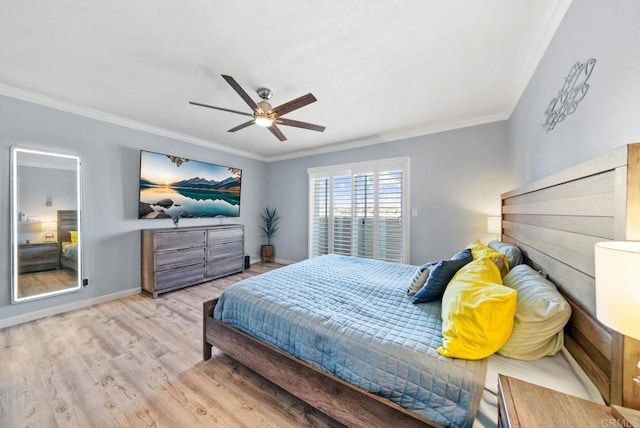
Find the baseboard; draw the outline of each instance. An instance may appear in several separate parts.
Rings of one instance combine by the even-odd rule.
[[[121,298],[141,293],[141,289],[139,287],[93,298],[54,307],[28,313],[7,318],[0,319],[0,329],[24,323],[70,311]]]
[[[288,265],[289,264],[297,263],[298,262],[281,259],[275,259],[274,262],[276,263]],[[258,258],[254,260],[252,259],[250,262],[251,265],[258,264],[262,263],[259,257]]]
[[[277,259],[277,258],[273,260],[275,263],[284,264],[291,264],[296,263],[295,261],[291,261],[282,259]],[[252,258],[250,260],[250,265],[252,265],[262,263],[260,256],[256,256],[258,257]]]

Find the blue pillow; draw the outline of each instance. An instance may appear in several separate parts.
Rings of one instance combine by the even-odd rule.
[[[523,256],[521,250],[516,246],[509,243],[494,240],[487,244],[488,247],[498,251],[506,256],[509,263],[510,270],[511,269],[518,265],[523,263]]]
[[[465,249],[452,257],[451,260],[444,260],[435,265],[430,274],[425,284],[412,298],[412,303],[416,304],[429,302],[441,299],[448,284],[459,269],[472,261],[472,254],[470,249]]]

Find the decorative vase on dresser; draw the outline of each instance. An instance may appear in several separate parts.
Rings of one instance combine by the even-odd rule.
[[[220,225],[177,228],[142,229],[142,267],[142,289],[157,298],[159,294],[204,282],[239,272],[244,271],[244,225]]]

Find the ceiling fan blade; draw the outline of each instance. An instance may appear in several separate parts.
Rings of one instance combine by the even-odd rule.
[[[237,126],[233,128],[228,130],[227,132],[235,132],[242,129],[252,125],[256,123],[255,122],[254,120],[250,120]]]
[[[229,84],[240,96],[252,109],[254,111],[258,111],[259,109],[257,105],[234,79],[230,76],[226,75],[221,75]]]
[[[312,130],[322,132],[326,129],[326,127],[309,123],[293,120],[285,118],[278,118],[275,123],[282,125],[295,127]]]
[[[272,132],[273,135],[281,141],[283,141],[287,140],[287,139],[275,123],[268,127],[267,128],[268,130]]]
[[[313,94],[309,93],[283,104],[272,109],[272,110],[277,116],[281,116],[295,110],[305,106],[316,101],[317,100]]]
[[[218,107],[213,106],[189,101],[189,105],[190,104],[203,107],[220,110],[224,111],[243,115],[248,116],[253,116],[252,114],[224,108]]]

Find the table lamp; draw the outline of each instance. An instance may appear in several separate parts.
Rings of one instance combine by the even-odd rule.
[[[501,217],[493,216],[489,216],[491,217],[487,217],[487,233],[496,235],[496,236],[498,240],[502,230],[501,225]]]
[[[596,295],[596,316],[603,323],[617,332],[640,341],[640,242],[624,241],[608,241],[595,244],[595,273]],[[640,375],[633,378],[635,383],[640,383]]]

